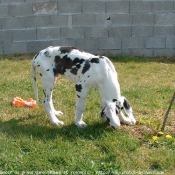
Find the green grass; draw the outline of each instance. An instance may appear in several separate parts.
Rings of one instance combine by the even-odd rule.
[[[33,55],[10,55],[10,56],[0,56],[0,104],[1,108],[0,119],[0,173],[5,172],[9,172],[12,174],[22,173],[35,174],[53,174],[55,173],[82,174],[83,172],[91,174],[117,174],[132,172],[146,174],[154,174],[158,173],[171,174],[175,171],[175,105],[172,107],[166,127],[166,132],[174,137],[168,141],[164,136],[154,142],[152,138],[160,129],[167,109],[175,89],[175,58],[157,58],[125,57],[121,56],[115,57],[110,57],[114,64],[118,72],[122,94],[128,98],[133,107],[134,114],[138,122],[136,126],[121,126],[120,130],[113,130],[106,124],[101,122],[99,118],[100,108],[100,97],[97,90],[93,90],[89,93],[84,114],[84,119],[88,126],[86,129],[78,129],[74,124],[74,115],[75,95],[74,84],[60,76],[55,86],[53,97],[55,108],[62,111],[65,115],[59,119],[64,121],[65,125],[61,127],[52,126],[43,108],[40,103],[39,108],[17,108],[11,106],[12,99],[17,96],[25,99],[34,98],[33,88],[30,73],[30,63]],[[40,81],[38,80],[39,95],[42,100],[42,89]]]

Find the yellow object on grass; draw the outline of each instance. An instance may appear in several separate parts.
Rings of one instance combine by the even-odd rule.
[[[158,138],[157,136],[153,136],[152,138],[155,142]]]
[[[172,136],[168,134],[167,136],[166,134],[166,139],[172,139]]]

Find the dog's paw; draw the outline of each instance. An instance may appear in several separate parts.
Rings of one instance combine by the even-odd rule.
[[[136,124],[136,120],[133,118],[134,119],[128,118],[127,119],[125,122],[125,124],[130,125],[135,125]]]
[[[56,111],[53,113],[57,116],[60,116],[64,114],[60,111]]]
[[[131,118],[131,125],[135,125],[136,123],[136,121],[134,117],[132,120]]]
[[[57,118],[53,120],[51,120],[51,123],[54,125],[60,126],[61,124],[61,126],[64,125],[64,122],[57,119]]]
[[[84,121],[80,121],[75,123],[79,128],[83,128],[87,127],[87,125]]]

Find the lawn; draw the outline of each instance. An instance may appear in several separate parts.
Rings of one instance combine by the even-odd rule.
[[[157,58],[113,56],[110,58],[115,66],[118,73],[122,94],[128,98],[133,108],[134,114],[137,121],[137,125],[133,126],[122,125],[119,130],[114,130],[105,123],[102,123],[99,117],[100,109],[100,97],[97,90],[91,90],[88,97],[84,114],[84,119],[88,126],[84,129],[77,128],[74,124],[74,120],[75,90],[74,85],[62,77],[59,77],[55,86],[53,97],[54,105],[57,110],[60,110],[65,114],[59,119],[64,121],[65,125],[61,127],[52,126],[41,104],[36,108],[15,107],[11,106],[12,99],[17,96],[24,99],[35,98],[30,73],[30,65],[33,55],[28,55],[20,55],[0,56],[0,104],[1,108],[0,119],[0,174],[91,174],[153,174],[164,174],[171,175],[175,170],[175,103],[172,107],[166,126],[164,135],[154,141],[151,137],[156,136],[162,125],[163,119],[172,97],[175,89],[175,58]],[[42,101],[42,87],[38,78],[38,85],[40,101]],[[166,134],[170,134],[172,138],[167,140]]]

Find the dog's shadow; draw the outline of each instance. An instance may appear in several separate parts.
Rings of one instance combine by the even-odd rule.
[[[0,131],[10,137],[19,138],[17,137],[25,136],[34,138],[38,139],[49,140],[53,140],[59,137],[66,139],[70,141],[74,141],[78,138],[89,140],[94,140],[100,138],[103,133],[106,132],[111,132],[114,130],[109,127],[108,127],[107,123],[98,122],[91,124],[90,124],[85,128],[79,128],[73,123],[69,125],[65,125],[60,127],[54,126],[49,123],[45,124],[47,125],[36,123],[38,122],[31,122],[38,116],[28,116],[27,118],[13,119],[12,119],[8,121],[4,121],[0,120]]]

